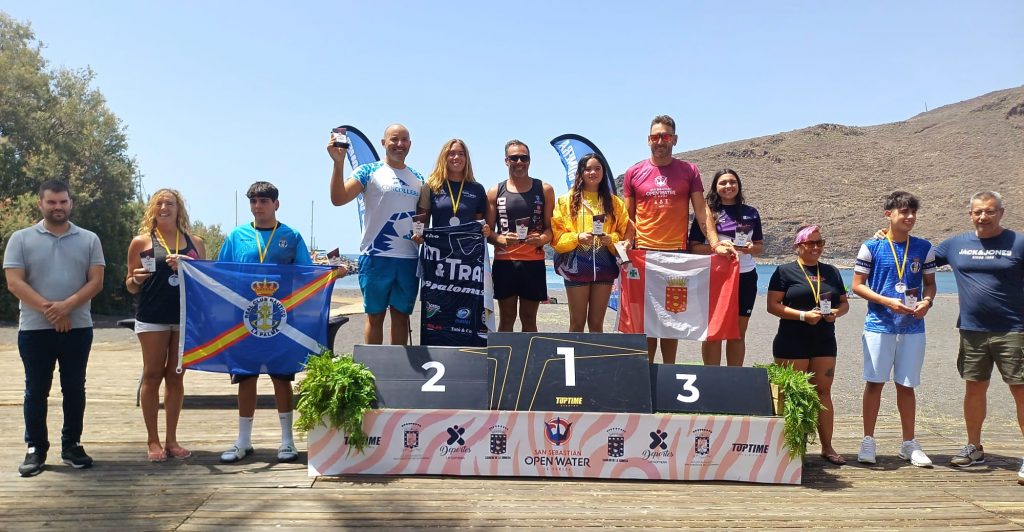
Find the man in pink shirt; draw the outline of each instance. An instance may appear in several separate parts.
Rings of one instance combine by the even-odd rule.
[[[652,120],[648,142],[651,152],[651,157],[634,165],[626,171],[623,183],[623,193],[627,210],[636,231],[634,248],[662,251],[686,251],[688,230],[689,208],[692,203],[695,219],[716,253],[732,254],[730,244],[719,240],[704,197],[700,173],[695,164],[672,157],[672,150],[678,139],[674,120],[666,115],[659,115]],[[678,339],[661,338],[662,363],[675,364]],[[648,360],[653,364],[658,345],[658,338],[648,337]]]

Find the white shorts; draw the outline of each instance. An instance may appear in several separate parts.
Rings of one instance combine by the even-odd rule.
[[[136,334],[148,332],[163,332],[167,331],[176,332],[180,331],[180,324],[160,324],[143,322],[136,320],[134,330]]]
[[[864,380],[868,382],[881,383],[889,381],[891,374],[893,382],[912,388],[919,386],[925,351],[925,334],[893,334],[864,331],[862,337],[864,360]]]

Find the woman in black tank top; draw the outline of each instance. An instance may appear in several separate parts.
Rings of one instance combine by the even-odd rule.
[[[147,459],[154,462],[164,461],[169,457],[186,458],[192,454],[177,443],[176,430],[184,396],[183,373],[178,373],[179,309],[179,282],[177,270],[178,259],[205,259],[204,241],[187,233],[190,223],[180,192],[172,189],[160,189],[151,197],[140,224],[139,233],[130,244],[127,258],[129,274],[125,282],[130,293],[139,295],[136,317],[136,330],[143,352],[143,374],[140,395],[140,401],[148,435]],[[162,445],[158,431],[159,391],[161,382],[165,383],[166,436]]]

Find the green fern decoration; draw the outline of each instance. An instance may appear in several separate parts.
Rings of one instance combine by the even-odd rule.
[[[296,386],[296,392],[300,395],[296,408],[300,415],[294,426],[300,431],[307,432],[320,424],[341,431],[348,435],[351,447],[362,453],[367,440],[363,427],[364,415],[372,406],[376,398],[374,375],[362,364],[355,362],[348,353],[336,357],[331,350],[326,350],[317,355],[310,356],[306,363],[306,377]]]
[[[816,388],[810,381],[813,373],[794,370],[790,365],[764,364],[755,366],[767,370],[770,382],[778,386],[784,397],[784,406],[782,416],[784,420],[784,442],[788,449],[788,453],[791,458],[802,457],[806,455],[808,443],[814,441],[817,430],[819,415],[824,408],[818,396]]]

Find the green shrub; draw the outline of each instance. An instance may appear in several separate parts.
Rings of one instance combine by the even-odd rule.
[[[319,425],[342,431],[349,437],[350,446],[361,452],[366,443],[367,437],[363,429],[364,416],[376,399],[374,375],[362,364],[355,362],[348,354],[335,357],[331,350],[326,350],[319,354],[309,357],[306,364],[306,376],[295,388],[300,397],[296,408],[300,415],[294,426],[305,433]]]
[[[814,440],[817,430],[819,415],[824,407],[818,396],[816,388],[810,381],[813,373],[794,370],[790,365],[765,364],[754,366],[767,369],[770,382],[779,387],[784,398],[784,406],[782,416],[784,420],[784,442],[788,449],[789,456],[794,458],[806,455],[808,443]]]

